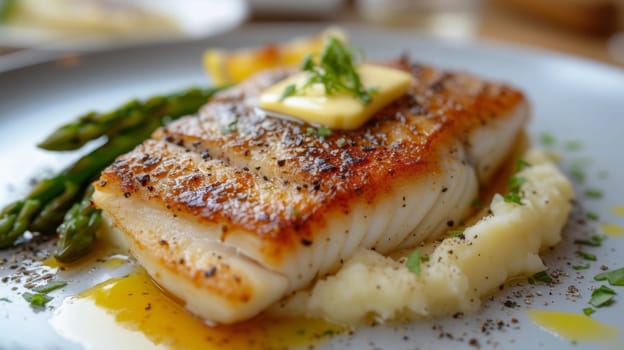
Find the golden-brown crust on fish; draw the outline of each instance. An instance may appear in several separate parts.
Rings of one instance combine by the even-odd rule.
[[[258,92],[283,78],[289,72],[277,71],[263,74],[242,85],[220,94],[197,115],[179,120],[154,133],[157,141],[149,140],[118,160],[104,171],[95,185],[98,191],[120,191],[118,195],[143,197],[169,209],[172,215],[181,215],[195,220],[222,224],[222,240],[233,230],[242,231],[261,239],[265,255],[278,259],[284,252],[314,243],[314,229],[324,226],[327,212],[339,210],[348,215],[352,201],[363,198],[370,201],[390,190],[392,182],[439,171],[440,150],[454,152],[447,147],[457,140],[467,144],[470,131],[504,116],[525,101],[522,93],[508,86],[485,82],[468,74],[442,72],[426,66],[409,64],[405,59],[392,64],[412,73],[416,79],[408,94],[384,108],[362,128],[352,131],[334,131],[330,136],[320,137],[309,125],[266,116],[254,106]]]

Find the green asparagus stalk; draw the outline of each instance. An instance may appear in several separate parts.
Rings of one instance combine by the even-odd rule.
[[[61,127],[42,143],[46,149],[55,150],[74,149],[94,138],[107,135],[108,142],[81,158],[75,163],[55,176],[43,180],[23,199],[10,204],[0,211],[0,248],[10,247],[27,229],[44,233],[52,232],[63,220],[67,221],[57,230],[62,238],[56,254],[64,261],[69,261],[87,252],[92,245],[91,237],[99,222],[99,211],[86,208],[91,199],[90,192],[85,192],[89,185],[99,174],[101,170],[114,161],[117,156],[127,152],[151,135],[154,130],[165,122],[196,111],[216,92],[224,87],[204,89],[193,88],[177,94],[163,97],[153,97],[142,103],[136,101],[129,103],[110,113],[102,114],[91,113],[91,118],[82,117],[77,121]],[[80,203],[75,202],[83,197]]]
[[[92,206],[91,199],[93,192],[93,187],[89,186],[81,202],[74,204],[66,214],[63,222],[58,228],[59,238],[54,256],[60,262],[67,263],[75,261],[87,254],[93,247],[96,241],[96,234],[99,228],[101,217],[101,211]]]
[[[166,96],[154,96],[143,102],[133,99],[113,111],[105,113],[90,112],[69,123],[62,126],[57,129],[38,145],[40,148],[57,151],[62,150],[76,150],[88,142],[104,135],[111,137],[121,131],[143,125],[151,119],[161,119],[167,117],[175,119],[181,116],[196,112],[201,105],[220,88],[192,88],[184,91]]]

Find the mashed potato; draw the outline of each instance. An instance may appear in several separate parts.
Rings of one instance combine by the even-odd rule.
[[[421,263],[421,271],[418,276],[406,267],[404,258],[395,259],[383,256],[371,250],[360,250],[348,261],[338,273],[316,283],[311,290],[297,292],[287,299],[273,306],[270,312],[275,314],[298,315],[321,318],[336,322],[354,325],[374,318],[381,321],[403,318],[414,319],[450,315],[459,312],[468,313],[475,312],[480,308],[481,298],[512,277],[532,274],[547,269],[538,255],[541,250],[554,245],[561,240],[561,231],[571,210],[571,200],[575,197],[572,185],[553,163],[541,151],[529,151],[524,158],[531,165],[517,174],[527,179],[519,188],[523,205],[505,202],[502,196],[496,195],[490,204],[491,213],[465,230],[463,236],[448,238],[439,243],[431,243],[419,248],[420,256],[427,256],[428,260]]]

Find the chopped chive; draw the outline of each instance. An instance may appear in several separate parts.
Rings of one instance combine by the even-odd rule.
[[[587,219],[594,221],[598,221],[600,219],[598,214],[597,214],[593,212],[587,212],[586,215]]]
[[[596,261],[597,259],[596,255],[588,253],[581,251],[577,251],[576,254],[581,257],[585,259],[586,260],[592,261]]]
[[[46,285],[40,286],[33,288],[34,292],[42,293],[46,294],[50,292],[63,287],[67,285],[67,282],[63,281],[55,280],[53,281],[49,281]]]
[[[589,264],[581,265],[575,265],[571,267],[575,270],[582,270],[589,269],[591,265],[588,263]]]
[[[583,313],[587,316],[589,316],[593,314],[594,312],[595,314],[595,309],[591,308],[592,307],[587,307],[583,309]]]
[[[580,239],[574,240],[574,244],[585,245],[594,247],[598,247],[601,246],[602,242],[605,238],[605,237],[597,235],[593,235],[589,240],[585,239]]]
[[[597,189],[587,189],[586,191],[585,189],[584,195],[588,198],[594,199],[598,199],[602,198],[603,194],[603,193],[601,190]]]
[[[624,286],[624,268],[620,268],[620,269],[608,271],[598,274],[593,278],[597,281],[601,281],[606,280],[608,281],[610,285],[617,286]]]
[[[595,307],[601,307],[610,305],[613,301],[613,299],[616,294],[614,290],[604,285],[603,285],[598,288],[593,290],[591,295],[590,304]]]
[[[420,264],[421,262],[420,255],[418,250],[414,250],[408,257],[406,264],[409,271],[413,273],[417,276],[419,276],[421,272]]]

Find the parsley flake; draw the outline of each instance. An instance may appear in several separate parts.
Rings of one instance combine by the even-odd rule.
[[[26,292],[22,294],[22,297],[29,303],[31,307],[38,308],[43,308],[52,298],[44,294],[38,293],[32,293]]]
[[[414,250],[408,257],[406,264],[409,271],[410,271],[416,275],[416,276],[420,276],[421,271],[421,267],[420,266],[421,260],[420,255],[418,250]]]
[[[522,185],[526,182],[526,178],[522,176],[514,176],[509,179],[508,183],[509,189],[509,193],[503,196],[505,202],[509,203],[513,203],[517,204],[522,205],[520,193],[520,189]]]
[[[590,304],[595,307],[601,307],[610,305],[613,301],[613,299],[616,294],[614,290],[604,285],[603,285],[598,288],[593,290],[591,295]]]
[[[575,265],[571,267],[575,270],[584,270],[589,269],[591,265],[588,263],[589,264],[581,265]]]
[[[585,315],[588,316],[592,315],[596,310],[590,307],[587,307],[582,310]]]
[[[598,274],[594,277],[594,280],[599,281],[607,280],[611,286],[624,286],[624,268],[620,268],[620,269],[608,271]]]
[[[552,277],[545,271],[541,271],[533,275],[533,279],[536,281],[544,282],[545,283],[549,283],[553,281]]]

